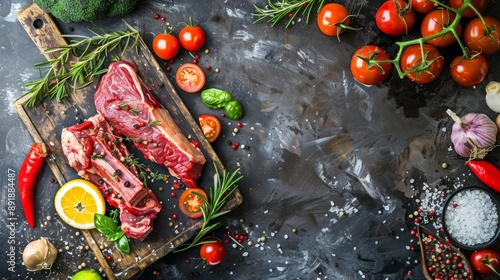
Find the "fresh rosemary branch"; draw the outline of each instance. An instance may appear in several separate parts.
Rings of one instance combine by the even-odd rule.
[[[201,228],[194,237],[191,243],[185,244],[174,251],[175,252],[183,251],[193,247],[207,243],[214,242],[212,241],[203,241],[203,237],[217,228],[223,225],[224,221],[218,221],[214,222],[214,220],[230,212],[230,210],[226,210],[222,211],[222,209],[225,205],[227,200],[234,192],[238,187],[237,183],[244,177],[240,175],[238,177],[239,169],[237,169],[231,173],[228,173],[225,169],[221,175],[216,167],[216,172],[214,175],[214,184],[213,188],[210,188],[208,194],[208,199],[206,199],[202,195],[198,195],[203,199],[204,203],[201,209],[203,214],[203,223]]]
[[[109,53],[118,47],[124,40],[124,45],[122,49],[121,56],[129,48],[133,48],[137,51],[139,39],[139,32],[126,22],[125,23],[130,31],[116,31],[108,34],[99,28],[100,33],[90,30],[93,35],[92,37],[73,35],[69,36],[63,35],[65,37],[79,38],[82,40],[71,40],[68,45],[47,49],[43,54],[57,53],[57,57],[42,62],[36,63],[34,66],[39,69],[42,75],[40,79],[29,82],[24,86],[29,87],[25,94],[30,96],[26,103],[27,107],[34,107],[46,97],[54,98],[58,101],[68,97],[74,92],[91,84],[95,78],[105,73],[108,69],[102,69],[105,61]],[[65,65],[69,62],[69,67]]]
[[[140,162],[139,162],[138,158],[133,155],[134,154],[129,154],[125,159],[125,163],[133,165],[137,168],[139,175],[139,176],[142,181],[144,186],[148,187],[148,167],[144,164]],[[154,180],[162,180],[167,177],[166,176],[165,174],[162,174],[158,172],[154,172],[150,171],[149,174],[153,181]]]
[[[317,5],[318,7],[317,11],[319,11],[324,4],[325,0],[279,0],[273,3],[272,0],[267,0],[268,2],[267,7],[261,8],[254,4],[256,12],[257,13],[253,14],[258,19],[253,22],[255,23],[265,19],[269,19],[267,21],[273,26],[285,17],[289,18],[285,28],[288,28],[298,14],[306,15],[306,23],[310,22],[309,21],[313,6]]]

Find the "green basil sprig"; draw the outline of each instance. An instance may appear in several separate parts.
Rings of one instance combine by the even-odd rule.
[[[232,99],[232,95],[226,91],[214,88],[209,88],[211,89],[206,89],[201,92],[201,98],[203,103],[208,107],[212,109],[218,109],[223,108],[226,112],[227,118],[234,120],[240,120],[243,116],[243,109],[240,103],[236,100]]]
[[[130,254],[130,247],[128,239],[125,235],[123,231],[118,223],[118,211],[119,210],[115,209],[110,212],[110,217],[97,213],[94,214],[94,223],[97,230],[107,236],[107,241],[113,241],[118,250],[123,253]]]

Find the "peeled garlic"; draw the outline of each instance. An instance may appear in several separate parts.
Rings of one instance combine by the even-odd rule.
[[[57,250],[53,244],[45,237],[41,237],[39,240],[35,240],[29,243],[25,248],[22,255],[24,265],[26,266],[29,271],[36,271],[44,269],[50,269],[55,260],[57,256]]]
[[[486,95],[485,99],[487,104],[489,108],[495,112],[500,113],[500,83],[495,81],[492,81],[487,84],[486,89]]]

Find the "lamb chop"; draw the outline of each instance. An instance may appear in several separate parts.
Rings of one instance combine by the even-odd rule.
[[[170,174],[178,178],[188,187],[196,187],[196,181],[200,175],[204,164],[206,160],[203,154],[186,138],[169,113],[153,96],[137,74],[135,66],[131,63],[122,61],[110,64],[107,74],[102,77],[95,95],[95,105],[98,112],[103,115],[106,120],[111,123],[117,134],[132,138],[135,146],[141,151],[146,158],[169,169]]]
[[[101,114],[96,114],[84,122],[70,127],[64,128],[62,132],[62,148],[71,166],[78,171],[78,175],[96,185],[110,205],[119,209],[120,213],[121,227],[127,237],[143,241],[153,229],[153,221],[161,209],[161,205],[152,191],[144,186],[134,165],[126,163],[125,159],[129,156],[129,152],[123,142],[113,134],[113,129]]]

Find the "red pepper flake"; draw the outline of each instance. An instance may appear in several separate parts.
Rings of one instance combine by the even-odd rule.
[[[199,146],[199,142],[198,141],[193,139],[191,142],[195,148],[198,148]]]
[[[457,202],[456,204],[455,202],[453,205],[453,208],[457,208],[458,206]]]

